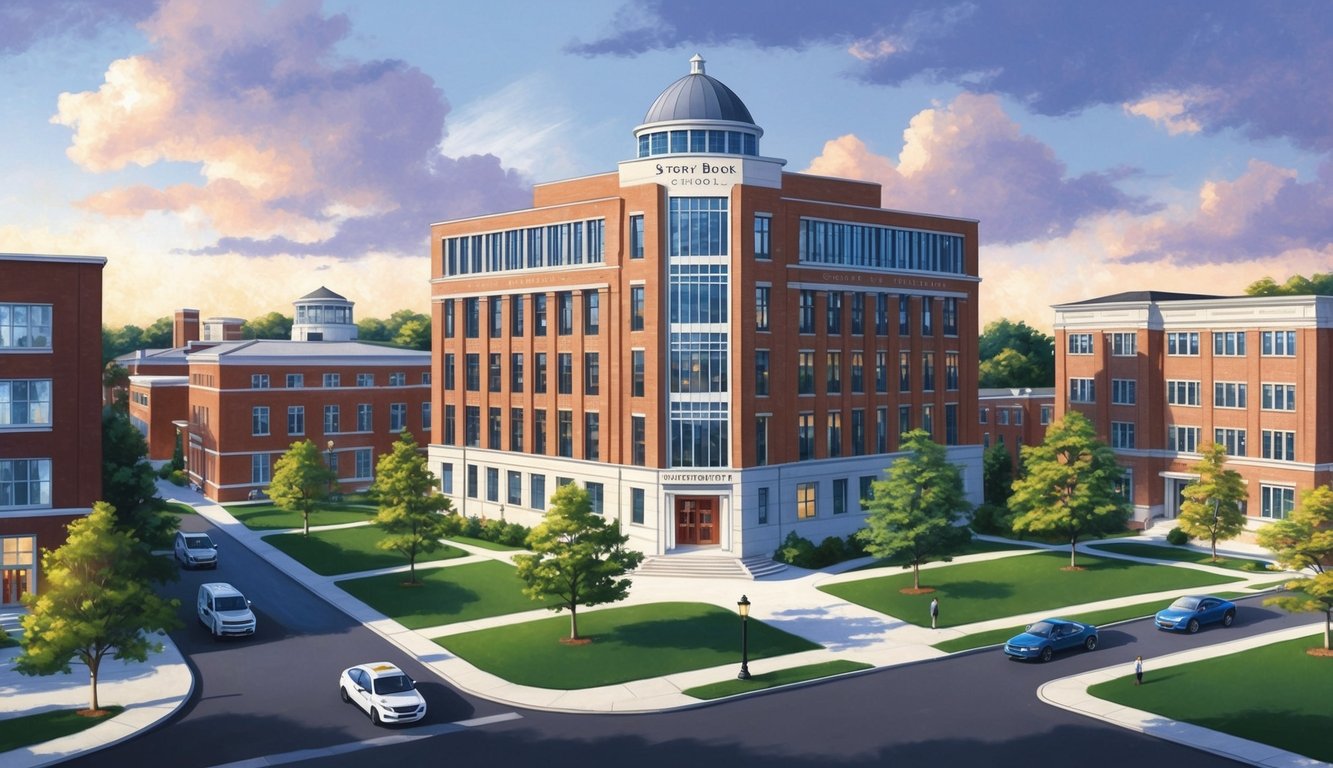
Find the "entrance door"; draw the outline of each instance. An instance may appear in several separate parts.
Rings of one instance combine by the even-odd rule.
[[[676,522],[677,528],[676,545],[717,545],[717,518],[718,502],[717,497],[676,497]]]
[[[22,594],[28,591],[29,575],[29,568],[0,568],[0,604],[20,604]]]

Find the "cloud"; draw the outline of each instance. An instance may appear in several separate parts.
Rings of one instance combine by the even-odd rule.
[[[803,2],[736,2],[719,4],[703,0],[637,0],[620,11],[606,36],[570,48],[586,55],[624,55],[684,45],[719,45],[748,41],[763,48],[798,48],[813,45],[844,45],[859,76],[868,82],[896,86],[918,78],[958,84],[975,91],[1005,94],[1043,115],[1067,115],[1095,105],[1135,105],[1162,93],[1196,94],[1175,117],[1176,125],[1196,123],[1205,131],[1236,128],[1255,138],[1286,137],[1299,146],[1323,152],[1333,150],[1333,19],[1324,0],[1296,0],[1257,7],[1241,0],[1188,4],[1139,0],[1117,3],[1067,3],[1050,0],[980,3],[958,0],[946,5],[930,0],[822,4],[816,14]]]
[[[1190,96],[1180,93],[1163,93],[1149,96],[1137,102],[1124,105],[1124,110],[1128,114],[1147,118],[1164,127],[1170,135],[1189,134],[1199,133],[1203,128],[1198,120],[1190,115],[1192,107],[1210,100],[1208,96]]]
[[[5,0],[0,6],[0,55],[22,53],[42,39],[60,36],[73,36],[92,38],[106,26],[128,22],[135,22],[150,16],[158,4],[158,0]]]
[[[84,207],[107,215],[139,216],[152,210],[204,217],[221,238],[198,252],[261,255],[284,253],[354,257],[371,251],[422,252],[430,221],[521,207],[530,200],[525,182],[493,156],[443,157],[438,152],[449,107],[430,76],[397,60],[356,61],[338,54],[337,46],[349,36],[350,22],[342,15],[324,16],[316,0],[236,0],[228,3],[167,2],[141,26],[151,45],[146,53],[112,62],[98,90],[60,95],[54,122],[74,129],[67,156],[85,170],[100,172],[165,163],[197,164],[202,182],[159,189],[144,186],[108,189],[83,200]]]
[[[903,146],[896,161],[871,152],[862,140],[852,134],[827,142],[821,155],[810,162],[808,173],[876,181],[882,185],[884,207],[980,219],[983,243],[1009,243],[1056,237],[1069,232],[1079,220],[1097,213],[1120,210],[1140,212],[1150,210],[1143,201],[1120,192],[1114,183],[1127,173],[1089,173],[1070,178],[1065,166],[1048,146],[1022,133],[1019,126],[1006,115],[996,97],[962,94],[947,106],[924,110],[913,117],[903,135]]]

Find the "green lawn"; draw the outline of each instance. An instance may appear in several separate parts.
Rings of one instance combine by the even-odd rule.
[[[77,733],[104,722],[122,712],[124,707],[114,706],[102,707],[110,714],[100,717],[86,717],[78,715],[75,710],[58,710],[32,715],[0,720],[0,755],[7,751],[47,741]]]
[[[835,660],[827,662],[784,669],[768,673],[754,675],[748,680],[733,679],[683,690],[685,695],[704,700],[716,699],[794,683],[823,678],[855,671],[873,668],[873,665],[845,660]]]
[[[1292,577],[1270,582],[1266,582],[1251,585],[1249,589],[1253,591],[1258,591],[1280,587],[1286,587],[1284,586],[1295,578],[1293,577]]]
[[[1216,585],[1235,581],[1227,577],[1188,569],[1079,555],[1077,562],[1083,570],[1067,571],[1068,552],[1049,551],[980,562],[958,564],[921,572],[921,587],[935,588],[934,592],[916,595],[903,594],[900,589],[912,587],[912,572],[819,587],[826,593],[921,626],[929,626],[928,606],[932,597],[940,600],[940,627],[955,626],[1065,606],[1139,594]]]
[[[1121,554],[1145,558],[1202,564],[1235,570],[1254,571],[1266,571],[1267,562],[1254,559],[1231,557],[1220,557],[1215,563],[1211,558],[1211,554],[1178,547],[1129,542],[1095,543],[1089,546]]]
[[[308,537],[298,533],[269,535],[263,539],[320,575],[335,575],[403,565],[407,565],[407,558],[398,552],[379,549],[376,545],[386,534],[376,526],[355,527],[311,532]],[[465,551],[445,545],[431,553],[418,554],[417,563],[467,556]],[[402,575],[392,575],[396,579],[402,580]]]
[[[438,643],[480,669],[517,684],[552,689],[580,689],[668,675],[691,670],[734,663],[740,669],[740,621],[735,612],[712,605],[670,602],[606,609],[579,616],[580,635],[593,641],[585,645],[568,645],[558,642],[569,635],[570,618],[566,613],[546,619],[439,638]],[[816,649],[820,646],[756,620],[749,620],[749,648],[751,660]]]
[[[1109,701],[1277,747],[1326,762],[1333,762],[1333,741],[1328,738],[1329,691],[1333,689],[1333,659],[1309,656],[1304,649],[1322,646],[1322,635],[1314,635],[1224,656],[1154,671],[1151,659],[1145,660],[1144,685],[1135,687],[1132,675],[1089,687],[1090,694]]]
[[[523,547],[517,547],[501,544],[483,539],[465,536],[452,536],[449,540],[489,550],[506,552],[511,551],[522,551]]]
[[[954,557],[984,553],[1036,549],[1034,545],[1011,541],[997,542],[973,538],[967,543],[962,550],[954,554]],[[905,556],[881,559],[852,570],[857,571],[877,568],[892,567],[902,567],[905,563]]]
[[[196,510],[191,506],[187,504],[176,502],[168,502],[164,501],[159,503],[162,511],[181,516],[196,514]]]
[[[234,517],[252,530],[281,530],[302,528],[302,516],[298,513],[289,513],[270,503],[248,505],[236,505],[226,506],[227,511]],[[333,503],[325,502],[310,513],[310,526],[318,526],[370,521],[376,514],[376,509],[345,503]]]
[[[545,603],[532,600],[521,593],[523,583],[516,575],[515,568],[496,561],[478,563],[417,571],[420,587],[403,587],[400,573],[337,582],[337,586],[408,628],[416,629],[545,608]]]

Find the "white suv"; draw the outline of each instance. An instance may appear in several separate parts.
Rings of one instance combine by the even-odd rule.
[[[250,603],[242,593],[228,583],[205,583],[200,586],[197,599],[197,615],[199,622],[207,628],[216,640],[226,636],[237,636],[254,635],[256,627],[256,618],[250,607]]]
[[[174,556],[182,568],[217,568],[218,554],[216,545],[206,533],[195,533],[177,532],[173,546]]]

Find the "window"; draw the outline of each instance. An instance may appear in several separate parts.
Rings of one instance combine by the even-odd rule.
[[[478,479],[477,466],[473,464],[468,464],[466,474],[466,495],[470,498],[478,498]]]
[[[464,299],[465,327],[465,338],[477,338],[479,335],[479,299],[474,297]]]
[[[51,461],[47,459],[1,459],[0,464],[0,509],[20,507],[49,507],[51,503]]]
[[[547,353],[538,351],[535,355],[534,386],[533,393],[542,394],[547,393]]]
[[[590,481],[585,483],[585,486],[589,500],[591,511],[595,514],[600,515],[604,514],[604,484]]]
[[[1122,468],[1123,472],[1114,482],[1113,491],[1127,502],[1133,503],[1133,468]]]
[[[1004,407],[997,407],[996,412],[998,425],[1009,425],[1009,418],[1010,412],[1008,408]]]
[[[922,429],[933,437],[933,417],[934,405],[927,404],[922,406]]]
[[[923,365],[922,369],[923,375],[923,391],[933,391],[935,388],[935,352],[924,352],[922,357]]]
[[[288,388],[304,388],[304,379],[303,374],[286,374],[285,386]]]
[[[394,387],[407,387],[407,374],[400,371],[389,374],[389,386]],[[369,386],[375,386],[375,379],[372,374]]]
[[[881,293],[876,295],[875,310],[875,331],[877,335],[884,336],[888,334],[889,300],[888,294]]]
[[[865,301],[866,294],[858,292],[852,294],[851,309],[850,308],[851,320],[851,333],[855,335],[864,335],[864,329]]]
[[[572,394],[572,353],[557,353],[558,380],[558,394]]]
[[[305,432],[305,411],[304,406],[289,406],[287,410],[287,435],[303,435]]]
[[[456,445],[456,407],[451,404],[446,404],[443,420],[444,436],[443,442],[447,445]]]
[[[761,415],[756,417],[755,422],[755,461],[757,466],[764,466],[768,464],[768,457],[767,444],[769,415]]]
[[[887,407],[877,407],[876,434],[876,448],[875,452],[880,454],[888,452],[888,411]]]
[[[1111,379],[1112,393],[1112,405],[1134,405],[1136,402],[1136,380],[1130,379]]]
[[[515,452],[522,452],[524,439],[524,412],[523,408],[515,407],[511,407],[509,411],[510,415],[510,421],[509,450]]]
[[[567,458],[573,458],[572,411],[567,410],[560,410],[558,413],[558,419],[557,452],[559,456]]]
[[[251,389],[266,389],[270,388],[270,378],[268,374],[251,374]]]
[[[544,410],[535,410],[533,416],[534,416],[533,445],[533,453],[540,455],[544,455],[547,451],[547,412]]]
[[[502,298],[498,296],[492,296],[487,299],[489,319],[489,334],[490,338],[501,338],[503,333],[503,307]]]
[[[958,302],[957,298],[951,297],[947,297],[942,300],[942,331],[945,336],[958,336]]]
[[[543,337],[547,335],[547,296],[544,294],[533,294],[532,296],[534,311],[534,336]]]
[[[1246,356],[1246,334],[1242,331],[1220,332],[1216,331],[1212,333],[1213,345],[1213,355],[1218,356]]]
[[[506,503],[514,505],[520,505],[522,500],[522,475],[519,471],[508,470],[506,473]]]
[[[372,431],[373,417],[373,410],[371,404],[357,404],[357,411],[356,432],[368,432]]]
[[[0,303],[0,349],[51,349],[52,306],[48,305],[40,305]]]
[[[840,351],[829,351],[826,355],[826,392],[829,394],[837,394],[841,393],[841,361],[842,355]]]
[[[502,387],[502,374],[501,353],[488,353],[488,391],[493,392],[500,392]]]
[[[486,467],[486,500],[492,502],[499,502],[499,472],[498,468],[490,467]]]
[[[0,426],[41,425],[51,425],[51,392],[52,382],[48,379],[38,379],[30,380],[19,379],[15,380],[0,380]]]
[[[269,407],[265,406],[257,406],[252,408],[252,436],[264,436],[270,434],[270,422],[269,418],[270,412]]]
[[[465,445],[471,447],[480,447],[480,408],[477,406],[465,406]]]
[[[1191,356],[1199,354],[1199,332],[1171,332],[1166,334],[1167,340],[1167,354],[1174,356]]]
[[[589,335],[598,335],[600,326],[600,297],[596,289],[583,290],[584,314],[584,334]]]
[[[631,393],[633,397],[643,397],[645,390],[645,351],[640,349],[632,350],[632,391]]]
[[[796,490],[797,519],[810,519],[816,517],[816,495],[817,483],[813,482],[798,483]]]
[[[1137,337],[1135,333],[1128,333],[1119,332],[1111,334],[1111,347],[1113,356],[1135,356],[1137,353]]]
[[[453,463],[442,463],[440,475],[441,483],[441,493],[453,495]]]
[[[843,305],[843,293],[839,291],[831,291],[827,293],[826,306],[826,334],[833,335],[841,334],[841,324]]]
[[[645,286],[641,285],[634,285],[630,287],[630,302],[631,306],[630,327],[630,331],[642,331],[644,327],[645,297]]]
[[[372,474],[373,448],[358,448],[353,451],[355,477],[360,478],[370,478]]]
[[[340,432],[340,406],[336,405],[325,405],[323,413],[323,433],[336,433]]]
[[[827,456],[831,458],[837,457],[842,455],[842,421],[840,412],[834,411],[827,414]]]
[[[758,396],[765,396],[769,395],[769,384],[770,354],[769,350],[756,350],[755,355],[755,394]]]
[[[423,401],[420,408],[421,421],[420,430],[428,433],[431,429],[431,411],[432,405],[431,401]]]
[[[1229,456],[1246,456],[1246,429],[1215,428],[1214,442],[1224,446]]]
[[[480,391],[479,353],[467,353],[465,356],[465,387],[467,391]]]
[[[370,373],[357,373],[355,379],[355,386],[360,387],[374,387],[374,376]]]
[[[572,334],[573,330],[573,302],[572,293],[568,291],[563,291],[556,294],[557,306],[557,312],[558,334],[563,336]]]
[[[391,403],[389,407],[390,422],[389,431],[395,433],[401,432],[407,429],[407,403]]]
[[[910,295],[906,294],[900,294],[898,298],[898,335],[903,336],[910,335]]]
[[[957,445],[959,440],[958,431],[958,405],[955,403],[949,403],[944,405],[945,415],[945,445]],[[1021,410],[1018,414],[1021,418]]]
[[[757,488],[757,498],[756,502],[757,512],[757,522],[760,524],[768,524],[769,500],[769,489],[766,487]]]
[[[502,412],[500,407],[488,407],[488,412],[487,429],[488,435],[487,448],[494,450],[501,450],[502,418]]]
[[[864,353],[860,351],[853,351],[850,356],[850,389],[853,394],[863,394],[865,390],[864,381]]]
[[[801,290],[799,294],[798,321],[798,329],[799,333],[810,334],[814,333],[814,292],[810,290]]]
[[[1296,409],[1295,384],[1279,384],[1263,383],[1262,388],[1262,409],[1267,410],[1292,411]]]
[[[529,479],[530,507],[536,510],[544,510],[546,499],[545,488],[545,476],[540,474],[530,474]]]
[[[1295,461],[1295,431],[1262,430],[1262,458],[1283,461]]]
[[[798,459],[803,460],[809,460],[814,458],[814,415],[810,413],[803,413],[798,415]]]
[[[883,350],[877,350],[875,361],[875,391],[878,393],[885,393],[888,391],[887,382],[887,352]]]
[[[1200,434],[1200,427],[1194,427],[1169,425],[1167,428],[1168,450],[1185,453],[1196,453]]]
[[[1049,425],[1053,419],[1053,405],[1042,405],[1040,413],[1040,421],[1042,425]]]
[[[911,431],[911,411],[909,405],[900,405],[898,408],[898,420],[899,424],[898,433],[899,438],[904,433]]]
[[[511,337],[522,337],[525,333],[525,321],[524,317],[525,299],[524,295],[519,294],[510,297],[511,309]]]
[[[336,373],[325,373],[323,376],[323,387],[328,388],[335,388],[340,387],[340,374]]]
[[[640,259],[644,258],[644,219],[643,215],[634,215],[629,217],[629,257],[632,259]]]
[[[910,367],[910,352],[904,351],[899,351],[899,392],[911,392]]]
[[[1261,517],[1268,519],[1285,519],[1294,508],[1295,488],[1261,485]]]
[[[1135,425],[1131,422],[1119,422],[1113,421],[1111,424],[1111,448],[1132,449],[1136,447],[1135,440]]]
[[[921,302],[921,336],[928,336],[933,335],[933,324],[932,320],[933,314],[933,298],[926,296],[922,296],[920,300]]]
[[[1261,355],[1266,356],[1296,356],[1296,336],[1295,331],[1263,331],[1261,335]]]
[[[798,356],[798,395],[809,395],[814,394],[814,351],[799,351]]]
[[[600,446],[599,413],[591,412],[585,414],[584,437],[585,442],[584,451],[584,459],[592,461],[600,460]]]
[[[451,298],[444,301],[442,312],[444,323],[444,334],[445,338],[454,338],[455,334],[455,300]]]
[[[522,393],[524,390],[524,357],[523,353],[511,353],[511,383],[510,388],[512,393]]]
[[[866,452],[866,410],[863,408],[854,408],[852,411],[852,456],[864,456]]]
[[[989,408],[984,407],[979,409],[979,424],[989,424]]]
[[[1181,405],[1198,406],[1200,402],[1200,383],[1196,381],[1176,380],[1167,380],[1168,403],[1172,405]]]
[[[837,478],[832,481],[833,500],[833,507],[832,512],[834,515],[845,514],[847,510],[846,506],[848,482],[846,478]]]
[[[1214,382],[1214,406],[1222,408],[1247,408],[1247,384],[1234,382]]]
[[[645,521],[645,491],[641,488],[631,488],[631,523],[643,525]]]
[[[945,352],[946,374],[946,390],[951,391],[957,391],[959,388],[959,354],[956,352]]]
[[[646,417],[641,415],[633,415],[631,419],[632,465],[637,466],[646,466]]]
[[[1094,379],[1088,378],[1070,378],[1069,398],[1070,402],[1090,403],[1095,402],[1095,383]]]
[[[445,353],[443,363],[443,386],[444,390],[449,391],[454,390],[456,377],[456,357],[455,353]]]
[[[599,353],[595,352],[588,352],[584,354],[584,373],[585,395],[594,396],[598,395],[600,390],[600,360]]]
[[[1075,355],[1091,355],[1093,352],[1092,334],[1086,333],[1070,333],[1067,338],[1067,342],[1068,354]]]
[[[766,285],[762,285],[755,288],[756,331],[770,331],[770,313],[771,287]]]
[[[271,466],[269,454],[251,454],[251,483],[267,485],[271,479],[270,470]]]
[[[754,220],[754,253],[756,259],[765,260],[771,259],[770,241],[771,229],[771,217],[764,215],[755,215]]]

